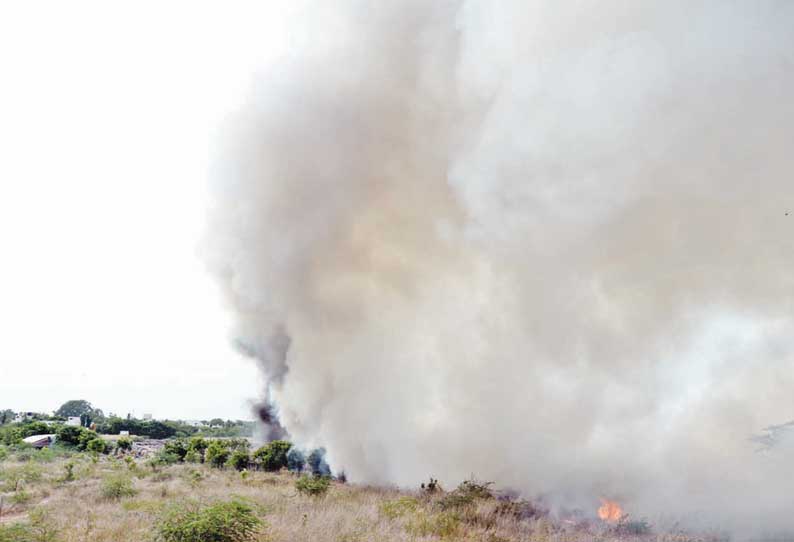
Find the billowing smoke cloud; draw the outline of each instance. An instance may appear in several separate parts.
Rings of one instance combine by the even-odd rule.
[[[706,520],[724,526],[792,527],[793,455],[778,447],[760,455],[750,436],[794,416],[794,2],[465,1],[309,2],[294,21],[292,52],[262,74],[247,103],[225,128],[216,169],[217,195],[208,242],[208,259],[237,314],[236,338],[262,363],[281,421],[294,439],[306,445],[324,445],[332,464],[356,481],[416,484],[431,474],[452,485],[471,474],[592,511],[600,494],[620,499],[635,514]]]

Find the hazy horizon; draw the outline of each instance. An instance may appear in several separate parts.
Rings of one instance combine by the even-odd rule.
[[[205,226],[208,156],[215,126],[237,105],[255,67],[275,51],[269,42],[275,35],[270,7],[249,1],[232,7],[176,2],[165,5],[143,2],[125,11],[97,1],[66,5],[55,2],[40,4],[4,4],[0,9],[0,119],[0,246],[2,250],[0,294],[0,408],[47,411],[70,399],[86,399],[109,412],[133,412],[187,419],[251,417],[250,401],[261,394],[262,383],[255,366],[230,347],[228,318],[216,289],[201,260],[199,246]]]

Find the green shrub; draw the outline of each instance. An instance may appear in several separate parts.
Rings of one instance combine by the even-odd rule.
[[[304,495],[313,496],[323,496],[328,490],[330,486],[330,478],[323,476],[311,476],[303,475],[295,482],[295,486],[298,492]]]
[[[175,464],[181,461],[179,456],[175,454],[168,451],[164,448],[157,453],[155,457],[150,460],[157,463],[157,465],[161,466],[165,466]]]
[[[90,452],[95,453],[99,453],[103,454],[107,453],[108,449],[108,445],[103,439],[99,438],[94,438],[87,441],[85,445],[85,449]]]
[[[166,453],[176,457],[178,462],[182,462],[184,459],[188,451],[188,444],[184,440],[179,439],[175,440],[171,440],[166,442],[163,451]]]
[[[253,452],[253,458],[257,465],[264,470],[273,472],[278,471],[288,466],[288,453],[293,444],[283,440],[275,440]]]
[[[0,462],[6,460],[9,456],[8,448],[4,445],[0,445]]]
[[[119,500],[125,497],[135,496],[136,492],[133,486],[131,479],[122,475],[112,475],[105,478],[102,482],[100,488],[100,492],[103,499],[108,500]]]
[[[160,542],[245,542],[255,540],[263,525],[251,506],[239,500],[226,501],[208,505],[201,505],[194,503],[175,505],[165,512],[160,518],[156,527],[156,540]]]
[[[438,503],[443,510],[463,507],[472,504],[478,500],[494,498],[489,487],[493,482],[479,482],[474,479],[463,481],[454,491],[445,495]]]
[[[188,446],[188,452],[184,460],[192,462],[204,462],[204,452],[208,446],[208,442],[204,438],[200,437],[194,437],[190,439]],[[191,459],[187,459],[187,455],[192,453]],[[197,461],[194,459],[198,459]]]
[[[73,462],[69,462],[64,465],[64,475],[61,480],[64,482],[69,482],[74,480],[75,476],[73,471],[75,466]]]
[[[90,435],[94,436],[96,435],[84,428],[75,426],[64,426],[59,428],[56,434],[59,442],[73,446],[79,446],[85,437],[83,435]]]
[[[205,461],[215,468],[222,468],[228,460],[231,453],[229,448],[224,442],[217,440],[212,440],[208,446],[205,453]]]
[[[183,460],[188,463],[200,463],[203,461],[203,457],[195,450],[188,450]]]
[[[250,457],[247,451],[241,450],[235,450],[230,456],[226,464],[230,467],[238,471],[242,471],[248,468],[250,461]]]
[[[50,434],[52,431],[51,427],[44,423],[37,421],[27,423],[20,425],[20,429],[22,430],[23,438],[34,435]]]
[[[117,445],[118,449],[125,451],[131,450],[133,442],[129,437],[122,437],[117,440]]]

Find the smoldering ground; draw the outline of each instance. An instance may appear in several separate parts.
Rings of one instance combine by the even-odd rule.
[[[594,511],[600,496],[615,497],[632,513],[737,529],[794,528],[789,510],[794,483],[792,455],[782,447],[761,455],[748,437],[766,426],[794,418],[793,234],[794,180],[794,4],[787,2],[688,2],[410,1],[307,3],[290,19],[290,53],[261,71],[244,107],[224,126],[214,172],[216,197],[207,242],[207,259],[236,313],[235,337],[261,362],[284,427],[297,442],[327,447],[331,463],[358,481],[414,484],[432,474],[451,484],[472,474],[546,498]]]

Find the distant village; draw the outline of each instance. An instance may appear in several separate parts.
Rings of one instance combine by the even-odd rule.
[[[112,413],[105,415],[103,411],[85,400],[69,400],[51,413],[8,409],[0,410],[0,427],[24,424],[24,442],[34,447],[50,446],[57,438],[58,429],[64,427],[72,427],[89,429],[99,435],[112,436],[130,436],[148,439],[186,438],[195,436],[225,438],[250,438],[253,434],[254,422],[243,420],[225,420],[218,418],[207,420],[181,420],[157,419],[150,413],[145,413],[139,418],[129,414],[123,417]],[[7,430],[0,433],[0,444],[5,440],[14,440],[19,438],[15,431]]]

